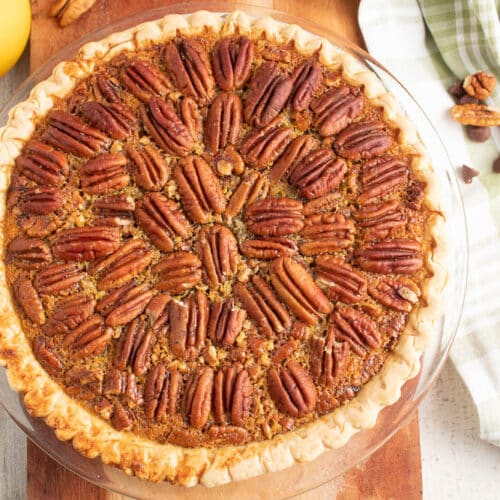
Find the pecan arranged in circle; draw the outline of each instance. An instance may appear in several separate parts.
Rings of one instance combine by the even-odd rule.
[[[170,82],[166,74],[161,71],[156,67],[142,60],[137,60],[129,64],[120,71],[120,80],[131,93],[138,99],[143,102],[147,102],[152,96],[164,96],[171,87]]]
[[[225,346],[233,345],[237,337],[240,333],[243,327],[243,323],[246,318],[246,314],[245,310],[235,307],[233,298],[230,297],[223,302],[213,302],[210,311],[210,315],[208,325],[208,335],[211,340],[219,343]]]
[[[407,278],[402,277],[398,279],[386,278],[375,279],[370,284],[368,291],[372,297],[382,304],[392,309],[403,312],[410,312],[419,301],[421,294],[419,287],[414,282]]]
[[[383,239],[388,237],[395,231],[403,227],[406,223],[406,217],[398,201],[396,200],[389,200],[389,201],[367,204],[358,209],[353,215],[359,226],[365,229],[365,235],[377,239]]]
[[[81,188],[83,192],[91,194],[106,194],[114,190],[122,189],[128,185],[130,179],[125,167],[128,163],[127,159],[124,155],[116,153],[103,154],[89,161],[79,169]]]
[[[322,72],[320,64],[316,61],[306,61],[295,69],[291,77],[293,82],[293,87],[290,99],[291,107],[294,112],[300,112],[305,110],[308,108],[315,93],[319,88],[322,82]]]
[[[166,183],[170,175],[170,168],[167,162],[152,145],[148,145],[141,149],[137,149],[130,146],[126,146],[126,152],[131,161],[131,168],[133,181],[144,189],[152,191],[159,191]]]
[[[40,215],[27,216],[23,216],[18,219],[18,225],[29,237],[40,238],[44,238],[53,233],[65,223],[65,214],[60,210],[47,215],[38,216]]]
[[[148,317],[154,334],[164,334],[169,324],[169,310],[168,305],[173,298],[167,293],[160,293],[153,297],[148,304],[145,310],[145,313]]]
[[[241,210],[258,199],[264,198],[267,196],[269,185],[267,178],[258,172],[252,171],[245,175],[242,179],[238,186],[232,195],[226,207],[225,214],[230,217],[238,215]]]
[[[182,380],[182,375],[176,370],[167,370],[163,363],[159,363],[152,368],[147,377],[144,390],[145,415],[147,419],[156,421],[161,423],[167,421],[169,416],[173,416],[177,410],[177,406]]]
[[[95,303],[94,299],[86,295],[74,295],[61,300],[58,302],[54,311],[47,321],[43,328],[43,332],[49,336],[53,336],[62,334],[66,334],[88,319],[94,313]]]
[[[7,261],[12,263],[15,266],[22,269],[31,270],[39,269],[50,263],[52,260],[52,256],[51,251],[47,244],[42,240],[38,239],[22,237],[17,237],[11,241],[7,249]]]
[[[304,204],[304,215],[308,216],[331,211],[334,211],[338,204],[341,196],[339,192],[335,192],[329,193],[317,198],[313,199]]]
[[[131,413],[131,411],[124,408],[120,401],[116,400],[113,405],[110,420],[114,428],[120,431],[123,431],[131,429],[133,422],[133,416]]]
[[[186,385],[182,405],[185,413],[188,417],[190,426],[196,429],[200,429],[207,423],[212,404],[212,396],[214,380],[214,373],[212,369],[208,367],[199,367],[190,377]]]
[[[36,275],[34,279],[34,286],[40,294],[49,295],[57,295],[68,290],[80,282],[85,276],[84,272],[81,271],[75,263],[64,263],[62,264],[54,264],[50,265]]]
[[[28,278],[20,277],[14,282],[14,286],[13,286],[15,298],[30,321],[37,324],[41,325],[45,323],[46,318],[43,306],[36,290]]]
[[[132,373],[121,371],[115,368],[110,368],[103,378],[103,393],[107,395],[123,395],[127,398],[127,403],[139,404],[141,401],[141,396],[139,388],[138,388],[136,376]]]
[[[349,342],[337,342],[335,335],[336,331],[334,327],[330,326],[327,331],[326,338],[313,337],[312,341],[311,352],[311,373],[318,383],[325,386],[333,386],[348,366],[350,355],[350,346]]]
[[[105,74],[101,74],[96,75],[92,85],[93,90],[95,97],[99,100],[105,100],[111,103],[116,102],[120,102],[118,82],[113,79],[108,78]]]
[[[82,117],[94,127],[104,133],[109,137],[119,140],[125,140],[130,134],[133,128],[134,123],[136,119],[134,114],[128,106],[120,102],[105,104],[93,101],[91,102],[86,102],[80,105],[80,110]]]
[[[201,262],[197,255],[189,252],[181,251],[174,252],[164,257],[152,267],[152,272],[159,274],[159,281],[156,283],[155,288],[175,295],[180,294],[196,286],[201,280],[202,275],[201,268]]]
[[[73,366],[64,374],[64,381],[67,387],[66,391],[70,396],[89,401],[101,394],[102,390],[101,374],[84,366]]]
[[[33,342],[33,354],[47,372],[53,376],[58,376],[64,370],[64,365],[60,356],[56,351],[50,340],[42,335],[38,335]]]
[[[315,385],[308,373],[301,364],[294,360],[289,360],[284,367],[273,367],[269,370],[268,379],[268,386],[269,392],[276,405],[280,411],[296,418],[301,417],[314,410],[317,403],[317,393]]]
[[[194,141],[199,141],[202,139],[203,129],[203,119],[201,115],[200,110],[196,102],[192,98],[188,97],[184,97],[180,103],[180,115],[183,122],[189,131]]]
[[[58,188],[48,187],[43,187],[35,189],[31,189],[24,192],[21,197],[22,203],[22,213],[30,215],[34,214],[37,215],[42,215],[51,213],[61,208],[63,203],[63,194]]]
[[[245,240],[240,246],[241,253],[247,257],[259,259],[270,260],[279,257],[292,256],[296,255],[298,251],[297,244],[292,240],[280,237],[269,237],[262,239],[253,239]]]
[[[126,233],[128,228],[132,225],[134,221],[133,219],[135,204],[134,198],[126,194],[118,194],[116,195],[105,196],[95,201],[93,205],[93,210],[96,216],[96,225],[103,226],[114,226],[120,228]]]

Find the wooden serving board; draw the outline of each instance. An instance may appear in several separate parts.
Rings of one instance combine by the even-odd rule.
[[[361,498],[382,499],[394,498],[398,499],[417,500],[422,498],[422,486],[418,420],[416,412],[410,422],[393,437],[390,441],[364,462],[343,476],[299,497],[303,499],[330,499],[335,497],[340,500]],[[98,0],[92,9],[72,25],[62,29],[53,18],[47,15],[53,0],[32,0],[33,19],[30,43],[30,66],[33,71],[68,44],[88,33],[124,17],[153,8],[177,2],[166,0]],[[121,500],[120,495],[110,493],[87,482],[57,464],[29,441],[28,446],[28,478],[27,495],[29,500]],[[317,22],[332,29],[362,47],[364,43],[357,21],[358,0],[260,0],[250,2],[259,6],[273,8]],[[192,9],[196,10],[196,2],[191,0]],[[232,2],[227,2],[229,9]]]

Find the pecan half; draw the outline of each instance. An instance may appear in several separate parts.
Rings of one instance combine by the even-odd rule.
[[[290,339],[285,342],[280,344],[274,349],[273,354],[271,360],[273,364],[277,364],[289,357],[295,350],[297,346],[297,342],[293,339]]]
[[[54,186],[59,187],[63,185],[69,172],[68,162],[66,156],[62,153],[45,144],[35,140],[30,140],[27,144],[23,154],[16,158],[16,167],[21,173],[34,182],[42,186]]]
[[[64,367],[63,361],[52,345],[51,341],[42,335],[38,335],[33,342],[33,351],[34,355],[46,372],[53,376],[57,376],[60,375]]]
[[[269,187],[269,183],[266,177],[258,172],[252,171],[245,175],[242,179],[235,191],[233,193],[226,207],[225,214],[230,217],[233,217],[239,214],[242,209],[255,201],[255,200],[265,198],[267,195]]]
[[[212,425],[207,432],[208,443],[218,446],[237,446],[245,444],[251,440],[250,433],[245,428],[232,425]]]
[[[176,370],[168,371],[163,363],[159,363],[150,370],[145,383],[144,394],[144,407],[145,415],[148,420],[155,420],[161,423],[167,422],[169,416],[173,416],[177,410],[177,406],[182,380],[182,375]]]
[[[85,295],[75,295],[64,299],[58,302],[56,308],[43,327],[43,331],[46,335],[51,336],[66,334],[88,319],[94,313],[95,303],[94,299]]]
[[[172,77],[177,88],[185,95],[190,96],[196,99],[200,102],[205,103],[209,101],[213,93],[214,87],[214,82],[212,74],[208,55],[202,44],[195,40],[191,39],[182,39],[176,43],[173,41],[168,43],[165,47],[164,54],[165,63]]]
[[[401,239],[386,240],[369,245],[364,245],[355,250],[354,254],[356,261],[361,268],[370,272],[386,274],[412,274],[422,268],[423,264],[423,260],[419,243],[414,240],[401,238]]]
[[[101,373],[90,369],[84,366],[73,366],[64,374],[64,382],[66,386],[66,393],[75,398],[88,401],[92,400],[101,394],[102,388]]]
[[[295,320],[290,330],[290,336],[294,339],[303,341],[308,339],[309,333],[309,325],[299,320]]]
[[[270,266],[270,275],[271,281],[277,292],[295,315],[300,319],[311,325],[316,325],[323,314],[329,313],[332,309],[332,305],[315,282],[313,278],[303,266],[289,257],[275,259]]]
[[[303,63],[295,69],[291,76],[293,83],[293,87],[290,98],[291,107],[294,112],[298,112],[305,111],[309,106],[315,93],[319,88],[322,82],[322,72],[320,64],[316,61],[312,61],[310,60]]]
[[[359,87],[341,86],[329,90],[314,100],[311,107],[315,114],[316,118],[314,123],[322,137],[327,137],[338,133],[343,130],[360,114],[365,103],[365,98],[363,93]]]
[[[18,218],[18,226],[25,232],[27,236],[37,238],[44,238],[53,233],[65,223],[65,213],[61,210],[60,210],[48,215],[42,215],[22,216]]]
[[[342,261],[342,259],[328,255],[321,255],[315,258],[315,274],[319,279],[319,281],[328,285],[328,297],[333,300],[351,304],[359,302],[365,298],[367,290],[367,281],[363,274],[348,264]]]
[[[147,371],[151,356],[151,352],[155,342],[155,338],[152,329],[149,329],[146,323],[135,318],[122,333],[118,342],[113,360],[113,366],[120,370],[125,370],[128,366],[136,376],[144,375]]]
[[[485,127],[500,126],[500,110],[486,106],[488,105],[471,103],[472,104],[459,104],[452,107],[450,112],[453,119],[459,123],[466,125]]]
[[[108,290],[120,286],[129,281],[142,272],[147,267],[154,257],[154,253],[144,241],[139,239],[131,239],[125,243],[113,253],[91,265],[88,270],[91,275],[98,277],[97,286],[98,290]]]
[[[280,71],[279,66],[276,62],[266,61],[255,70],[250,80],[244,108],[244,117],[247,124],[260,128],[269,124],[284,108],[290,96],[293,89],[293,81],[290,77],[283,75]]]
[[[214,373],[212,369],[208,367],[199,367],[190,377],[186,385],[183,400],[183,409],[188,418],[190,426],[196,429],[201,429],[207,423],[212,404],[212,397],[214,378]]]
[[[233,345],[236,339],[243,327],[243,323],[246,318],[246,311],[235,307],[233,298],[231,297],[222,302],[213,302],[211,307],[208,325],[208,334],[209,338],[225,346]]]
[[[353,160],[368,159],[384,154],[391,146],[393,141],[385,126],[384,122],[376,120],[372,121],[366,121],[354,123],[350,125],[337,136],[334,145],[335,150],[337,154],[345,158]]]
[[[177,114],[171,102],[157,97],[152,97],[149,101],[147,105],[139,108],[139,116],[146,130],[160,147],[167,153],[180,156],[188,154],[194,146],[194,141],[188,128],[183,122]]]
[[[168,305],[172,298],[169,293],[160,293],[152,298],[145,309],[145,313],[148,317],[154,334],[164,334],[169,324],[169,310]]]
[[[370,284],[368,291],[371,296],[376,300],[388,307],[403,312],[410,312],[419,301],[421,294],[419,287],[412,281],[404,277],[397,279],[387,277],[385,278],[375,279]]]
[[[487,99],[496,87],[496,79],[494,75],[486,72],[481,71],[467,76],[463,82],[463,88],[467,93],[467,94],[480,100],[484,100]]]
[[[42,136],[42,140],[50,145],[67,153],[87,158],[91,158],[102,152],[105,146],[109,143],[109,139],[100,131],[95,128],[85,124],[82,120],[75,116],[59,110],[49,112],[48,117],[48,122],[49,126]]]
[[[120,228],[126,232],[134,222],[134,213],[135,203],[134,199],[129,195],[123,193],[115,195],[105,196],[95,201],[92,208],[96,216],[96,225],[103,226],[112,226]]]
[[[93,260],[110,254],[116,250],[120,244],[120,233],[116,228],[112,228],[100,226],[89,226],[85,227],[64,229],[57,234],[53,244],[52,249],[55,257],[67,261],[82,261]]]
[[[135,183],[145,190],[156,191],[160,191],[167,181],[170,175],[170,168],[167,162],[152,145],[146,145],[144,148],[138,149],[129,145],[124,147],[131,162],[131,167],[132,177]]]
[[[215,174],[212,169],[204,159],[198,156],[192,155],[178,162],[174,169],[173,175],[183,202],[184,207],[189,217],[195,222],[204,223],[208,222],[208,213],[212,211],[218,214],[223,213],[226,207],[226,200],[224,194]]]
[[[111,340],[113,332],[112,328],[106,326],[102,317],[98,315],[93,315],[68,333],[61,344],[71,350],[71,358],[75,360],[97,355],[104,351]]]
[[[314,384],[308,372],[296,360],[289,360],[284,367],[273,367],[269,370],[268,379],[268,386],[269,392],[277,407],[280,411],[296,418],[302,417],[313,410],[317,403],[317,392]]]
[[[244,218],[249,230],[255,234],[263,236],[282,236],[292,234],[301,231],[304,226],[303,215],[303,205],[299,200],[283,197],[279,198],[268,198],[256,201],[249,205],[244,214]]]
[[[336,342],[335,334],[336,330],[330,326],[327,331],[326,338],[313,337],[312,341],[311,350],[311,373],[318,383],[324,386],[333,386],[348,366],[350,355],[350,344],[347,342]]]
[[[253,390],[248,371],[238,364],[232,365],[218,371],[214,379],[213,410],[215,422],[221,424],[225,424],[225,414],[229,415],[232,423],[237,426],[244,426],[245,422],[249,417],[253,401]]]
[[[82,117],[94,127],[113,139],[124,140],[129,136],[133,128],[136,119],[134,114],[129,107],[122,103],[118,102],[107,104],[92,101],[83,103],[79,106]]]
[[[338,205],[341,196],[339,192],[333,192],[324,195],[315,199],[311,200],[304,204],[304,215],[307,216],[318,214],[320,213],[334,211]]]
[[[242,128],[242,105],[240,97],[233,93],[219,93],[212,102],[209,108],[205,125],[205,143],[209,151],[214,154],[223,149],[230,144],[235,144],[240,139]]]
[[[354,227],[353,222],[340,214],[324,213],[313,215],[306,218],[302,234],[307,241],[299,245],[300,251],[303,255],[316,255],[327,252],[336,252],[342,249],[350,247],[354,242]]]
[[[235,38],[225,38],[218,41],[212,53],[212,64],[215,80],[221,89],[228,91],[235,89],[241,89],[248,79],[250,75],[254,54],[254,42],[245,36]]]
[[[136,376],[132,373],[121,371],[115,368],[110,368],[104,377],[102,387],[103,385],[103,393],[107,395],[125,395],[128,404],[138,404],[142,402],[142,398],[137,383]]]
[[[95,76],[93,85],[92,85],[95,97],[99,100],[105,100],[111,103],[116,102],[120,102],[118,82],[113,78],[109,78],[104,74],[99,74]]]
[[[202,275],[201,268],[201,262],[197,255],[189,252],[181,251],[174,252],[164,257],[152,267],[152,272],[159,274],[159,281],[156,283],[155,288],[175,295],[180,294],[196,286],[201,280]]]
[[[183,122],[188,129],[194,141],[199,141],[202,139],[203,129],[203,119],[200,112],[199,108],[195,100],[189,97],[185,97],[181,100],[180,107],[180,115]]]
[[[113,427],[120,431],[130,430],[133,424],[133,417],[130,411],[125,409],[119,400],[115,400],[111,414],[110,419],[111,423]]]
[[[151,240],[154,245],[161,251],[168,252],[174,248],[175,240],[179,237],[184,239],[189,237],[191,233],[189,224],[180,208],[173,200],[169,200],[163,195],[159,193],[152,193],[146,195],[139,201],[135,210],[135,216],[138,223]]]
[[[283,332],[289,328],[291,324],[291,319],[286,309],[280,301],[271,287],[263,278],[255,275],[252,279],[253,286],[247,286],[239,282],[235,284],[233,289],[234,295],[241,304],[256,325],[267,337],[271,337],[275,333],[279,333]]]
[[[21,211],[24,214],[32,215],[33,214],[39,215],[48,214],[61,208],[63,204],[63,194],[58,188],[50,187],[42,187],[35,189],[30,189],[24,192],[21,197],[22,204]]]
[[[89,161],[79,169],[81,188],[83,192],[91,194],[106,194],[114,190],[118,190],[127,186],[130,180],[129,176],[126,172],[127,159],[124,155],[116,153],[103,154]]]
[[[396,200],[390,200],[385,202],[373,203],[364,205],[353,214],[354,219],[358,222],[358,226],[364,228],[366,236],[378,239],[383,239],[388,237],[396,230],[403,227],[406,223],[406,217],[398,201]]]
[[[342,181],[347,170],[347,163],[341,158],[335,158],[328,148],[323,148],[310,153],[299,163],[295,165],[289,176],[289,180],[292,185],[298,189],[299,195],[310,199],[324,195],[332,191],[338,187]]]
[[[199,231],[195,247],[203,265],[208,283],[211,288],[216,288],[234,275],[237,271],[239,260],[238,246],[237,241],[230,229],[218,224],[208,227],[202,227]]]
[[[152,96],[165,96],[167,92],[172,86],[166,74],[153,65],[141,60],[135,60],[133,63],[129,64],[120,71],[120,80],[131,93],[138,99],[143,102],[147,102]]]
[[[34,286],[40,294],[53,295],[57,295],[68,290],[76,285],[85,277],[85,273],[80,270],[75,263],[64,263],[62,264],[54,264],[50,265],[36,275],[34,279]]]
[[[16,300],[30,321],[39,325],[45,324],[46,319],[44,308],[36,290],[30,280],[24,277],[20,277],[14,282],[13,289]]]
[[[224,150],[218,153],[214,158],[216,171],[219,175],[224,176],[233,174],[240,175],[244,172],[245,168],[244,162],[240,154],[234,147],[230,145]]]
[[[298,249],[295,241],[280,237],[270,237],[263,239],[253,239],[247,240],[240,244],[240,252],[247,257],[268,260],[273,259],[278,257],[293,256],[297,254]]]
[[[50,248],[43,240],[23,237],[17,237],[9,243],[7,250],[7,261],[11,263],[15,266],[22,269],[31,270],[39,269],[50,263],[52,260],[52,256]]]

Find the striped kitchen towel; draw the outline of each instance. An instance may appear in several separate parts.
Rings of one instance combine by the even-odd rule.
[[[476,405],[480,421],[480,437],[500,447],[500,175],[492,172],[492,164],[500,153],[500,128],[492,128],[492,137],[485,143],[474,143],[467,138],[462,127],[450,119],[449,111],[454,102],[446,90],[450,85],[470,74],[481,70],[493,73],[500,83],[500,46],[499,1],[489,0],[362,0],[359,10],[359,22],[369,52],[393,73],[413,95],[423,108],[446,145],[451,160],[455,167],[466,164],[480,170],[480,175],[470,184],[460,183],[465,206],[469,237],[470,257],[468,286],[463,317],[451,354],[451,358],[469,390]],[[500,109],[498,89],[488,103]]]

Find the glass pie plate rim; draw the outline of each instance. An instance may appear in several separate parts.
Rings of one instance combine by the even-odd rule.
[[[346,472],[365,459],[391,438],[408,420],[432,386],[441,371],[454,338],[460,319],[466,288],[468,253],[460,250],[468,248],[464,209],[456,176],[443,143],[422,109],[395,77],[363,50],[322,26],[302,18],[298,18],[281,11],[247,4],[213,1],[187,4],[174,4],[138,13],[99,29],[72,43],[41,66],[16,91],[0,113],[0,126],[6,124],[10,108],[26,99],[34,86],[48,77],[57,63],[71,59],[85,42],[100,40],[110,34],[171,13],[186,14],[200,10],[219,12],[242,10],[257,17],[269,15],[280,21],[299,25],[305,29],[328,39],[339,48],[349,53],[374,72],[397,98],[407,114],[417,127],[432,162],[443,184],[442,192],[447,198],[447,231],[453,231],[447,237],[449,243],[449,282],[446,289],[445,309],[436,327],[437,332],[422,356],[420,373],[402,387],[400,400],[382,410],[374,427],[357,433],[343,447],[326,451],[314,461],[295,465],[282,471],[270,473],[243,481],[235,481],[219,487],[211,488],[200,486],[189,488],[174,486],[168,483],[152,483],[128,476],[123,471],[103,464],[99,458],[88,459],[76,452],[70,443],[59,441],[51,428],[40,419],[29,416],[22,403],[22,398],[8,385],[5,368],[0,367],[0,403],[29,439],[60,464],[80,476],[100,486],[137,498],[160,498],[168,494],[171,498],[183,498],[189,495],[199,495],[201,499],[237,494],[245,498],[257,495],[274,498],[291,496],[314,488]]]

